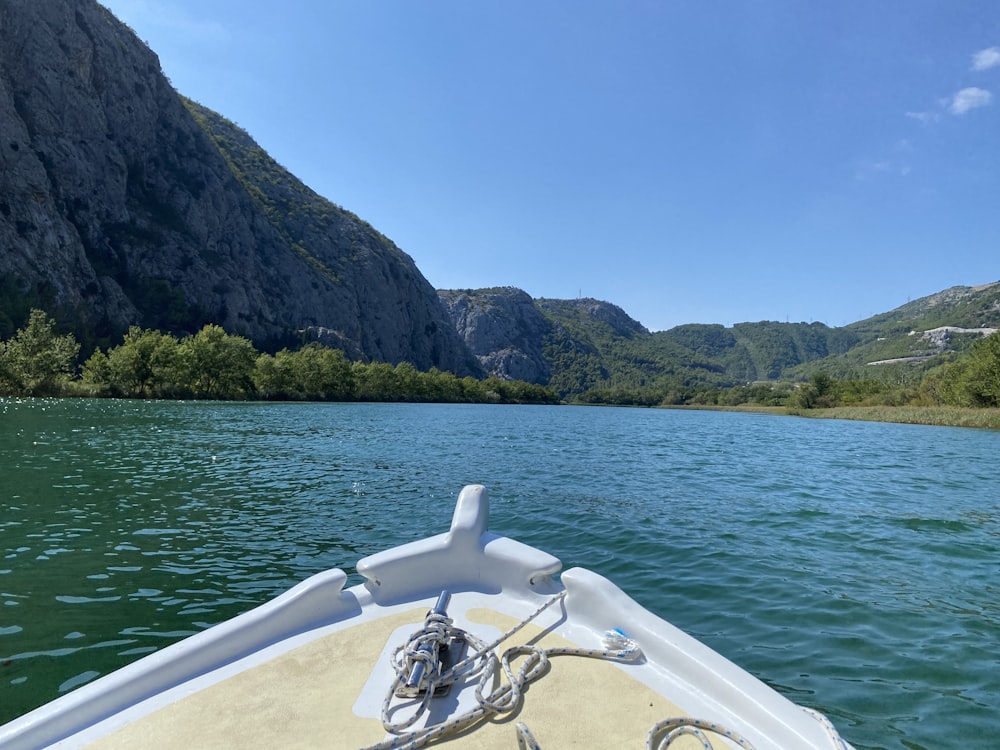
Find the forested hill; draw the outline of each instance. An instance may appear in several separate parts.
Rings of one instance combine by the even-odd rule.
[[[10,335],[35,307],[44,309],[72,329],[86,350],[117,343],[130,324],[185,335],[213,322],[266,348],[298,343],[312,332],[356,358],[441,368],[461,375],[479,373],[478,366],[458,339],[433,289],[408,256],[361,219],[313,193],[263,152],[246,133],[218,115],[181,98],[164,76],[155,53],[95,0],[1,0],[0,9],[0,339]]]
[[[592,299],[559,300],[531,298],[519,288],[440,291],[460,335],[491,374],[510,376],[510,363],[519,362],[517,371],[522,379],[550,384],[565,396],[603,388],[653,389],[664,393],[701,384],[723,387],[777,378],[785,369],[833,354],[846,352],[861,339],[849,330],[830,328],[820,323],[741,323],[731,328],[710,324],[683,325],[663,332],[651,333],[614,304]]]
[[[843,327],[832,328],[822,323],[745,322],[727,328],[717,324],[691,324],[651,333],[616,305],[591,299],[563,300],[533,299],[517,288],[439,291],[461,336],[487,371],[500,376],[510,375],[503,368],[517,361],[521,378],[554,386],[564,397],[603,390],[633,391],[670,400],[685,398],[701,387],[729,387],[782,379],[807,379],[812,372],[823,371],[842,377],[877,377],[883,364],[931,367],[962,351],[1000,324],[1000,282],[977,287],[955,287],[904,305],[889,312]]]

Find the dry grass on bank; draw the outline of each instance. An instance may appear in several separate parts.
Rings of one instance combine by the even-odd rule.
[[[757,406],[745,404],[736,406],[702,405],[671,406],[667,408],[694,410],[734,411],[817,418],[868,421],[993,429],[1000,429],[1000,409],[980,409],[944,406],[851,406],[804,410],[785,407]]]
[[[795,415],[814,418],[824,418],[947,426],[1000,429],[1000,409],[981,409],[941,406],[902,406],[898,407],[878,406],[859,406],[855,407],[839,407],[798,411]]]

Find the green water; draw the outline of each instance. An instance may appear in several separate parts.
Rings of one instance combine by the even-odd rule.
[[[606,575],[650,609],[692,633],[796,701],[827,713],[856,748],[990,747],[1000,711],[1000,432],[809,420],[745,414],[563,407],[349,404],[269,404],[0,400],[0,724],[162,646],[261,603],[313,572],[337,565],[350,572],[359,556],[447,528],[457,491],[468,482],[486,483],[492,496],[491,528]]]

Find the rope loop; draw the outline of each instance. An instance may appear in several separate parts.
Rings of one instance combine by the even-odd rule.
[[[744,737],[720,724],[691,717],[672,717],[656,723],[647,734],[646,750],[667,750],[679,737],[687,735],[694,737],[702,743],[703,750],[713,750],[713,746],[706,733],[709,733],[727,738],[746,750],[754,750],[754,746]]]
[[[431,611],[427,616],[423,628],[411,635],[408,641],[396,649],[392,656],[392,663],[398,677],[402,677],[404,682],[412,672],[415,665],[419,663],[424,664],[426,681],[432,683],[440,679],[440,664],[435,655],[441,647],[446,647],[452,638],[452,618]]]

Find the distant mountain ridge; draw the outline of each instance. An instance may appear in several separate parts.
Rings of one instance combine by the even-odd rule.
[[[785,323],[770,321],[739,323],[729,328],[716,324],[689,324],[651,333],[614,304],[591,299],[564,300],[536,299],[515,288],[440,291],[459,333],[487,372],[503,377],[511,373],[506,363],[514,361],[531,363],[519,369],[523,377],[535,373],[539,383],[550,384],[567,396],[595,389],[658,389],[665,392],[702,385],[724,387],[788,378],[801,379],[808,375],[809,368],[831,370],[841,376],[864,377],[870,364],[889,359],[933,364],[934,358],[965,349],[986,330],[1000,327],[1000,282],[973,287],[954,287],[845,327],[832,328],[822,323]]]
[[[1000,312],[1000,289],[996,289],[1000,281],[974,286],[955,286],[904,304],[885,314],[903,319],[921,319],[937,309],[953,311],[962,306],[972,303],[976,309],[974,315],[986,318],[992,313]],[[990,302],[984,308],[980,303],[984,294]]]
[[[724,387],[783,378],[803,379],[816,369],[854,377],[878,371],[877,362],[902,361],[928,366],[970,346],[984,328],[1000,328],[1000,282],[973,287],[953,287],[839,329],[816,323],[690,324],[650,333],[616,304],[593,299],[535,299],[514,286],[476,290],[434,290],[409,256],[365,221],[313,192],[273,160],[247,133],[214,111],[177,94],[160,71],[158,57],[95,0],[0,0],[0,339],[10,336],[26,319],[30,307],[41,307],[74,331],[88,349],[115,343],[130,324],[183,335],[214,322],[268,350],[316,339],[341,349],[352,359],[381,361],[551,385],[566,397],[601,389],[646,389],[668,394],[700,386]]]

